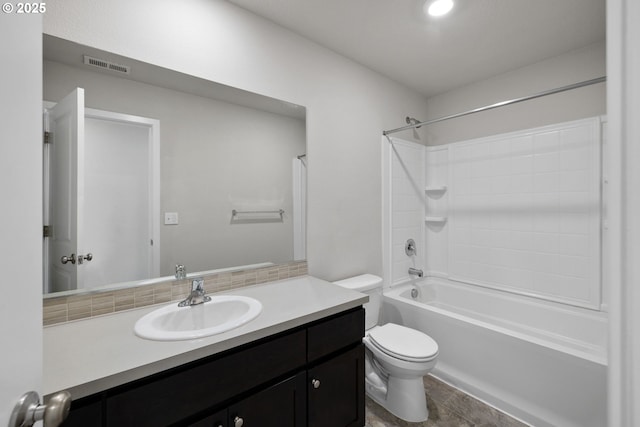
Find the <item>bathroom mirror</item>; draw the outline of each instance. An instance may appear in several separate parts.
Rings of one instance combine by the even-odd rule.
[[[44,34],[43,89],[44,115],[49,142],[44,149],[45,226],[44,293],[79,293],[106,287],[134,286],[161,277],[173,278],[176,264],[184,264],[188,273],[305,259],[306,153],[305,107],[240,90]]]

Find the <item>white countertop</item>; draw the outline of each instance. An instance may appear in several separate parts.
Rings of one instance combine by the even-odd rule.
[[[303,276],[254,286],[235,289],[218,293],[250,296],[260,301],[264,308],[258,317],[245,325],[224,333],[197,340],[162,342],[143,339],[135,335],[133,330],[135,322],[144,315],[160,307],[157,305],[94,318],[45,327],[43,332],[44,360],[43,392],[45,396],[61,390],[69,390],[74,399],[82,397],[217,353],[363,304],[368,301],[368,296],[354,291],[348,290],[311,276]]]

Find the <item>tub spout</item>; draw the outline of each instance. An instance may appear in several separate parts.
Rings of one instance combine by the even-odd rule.
[[[415,275],[420,278],[423,277],[423,271],[420,269],[413,268],[409,268],[408,273],[411,275]]]

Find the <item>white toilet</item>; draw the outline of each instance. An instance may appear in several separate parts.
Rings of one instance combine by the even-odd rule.
[[[371,274],[362,275],[334,282],[337,285],[370,295],[369,303],[365,304],[365,336],[363,340],[366,350],[365,373],[365,388],[368,395],[375,401],[397,417],[410,422],[421,422],[427,420],[428,413],[422,377],[432,370],[435,365],[438,352],[438,345],[431,337],[419,331],[403,326],[391,323],[379,326],[378,319],[381,306],[382,278]]]

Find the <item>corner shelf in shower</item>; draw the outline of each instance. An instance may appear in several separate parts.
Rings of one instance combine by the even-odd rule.
[[[425,189],[425,193],[429,194],[430,193],[443,193],[447,191],[447,186],[445,185],[441,185],[443,186],[426,186]]]
[[[426,216],[425,218],[425,222],[430,223],[444,223],[447,221],[447,217],[437,216]]]

